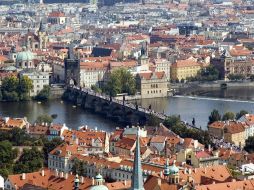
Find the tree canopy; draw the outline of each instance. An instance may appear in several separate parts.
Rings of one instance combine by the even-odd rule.
[[[230,120],[234,120],[235,118],[235,114],[232,112],[227,112],[223,115],[222,119],[223,121]]]
[[[36,100],[48,100],[50,96],[50,87],[47,85],[43,87],[43,88],[35,97]]]
[[[103,90],[106,94],[113,96],[115,96],[120,93],[127,93],[130,95],[134,95],[136,92],[136,83],[135,79],[131,73],[126,69],[122,68],[120,68],[113,71],[112,72],[109,77],[109,79],[106,85]]]
[[[236,114],[236,119],[238,120],[239,119],[244,115],[248,114],[248,111],[244,110],[242,110]]]
[[[210,136],[207,131],[197,130],[199,129],[194,128],[190,128],[186,126],[183,122],[181,122],[180,116],[177,116],[173,115],[166,118],[165,122],[164,120],[164,125],[174,132],[176,134],[183,138],[192,138],[197,140],[201,143],[208,147],[209,143],[211,146],[212,142]]]
[[[221,115],[220,115],[218,110],[214,109],[211,113],[209,117],[209,123],[207,124],[210,124],[216,121],[220,121],[221,119]]]
[[[42,151],[39,150],[35,147],[30,148],[32,149],[24,149],[23,152],[18,161],[16,165],[15,163],[14,170],[14,172],[17,173],[27,173],[37,171],[41,168],[43,167],[44,160],[44,156]]]
[[[30,99],[29,94],[30,90],[32,90],[33,86],[32,80],[25,76],[18,78],[15,76],[10,76],[12,77],[7,77],[3,79],[2,83],[1,92],[2,100],[7,101],[13,101],[26,100]]]
[[[49,124],[53,122],[53,120],[52,116],[45,114],[43,115],[39,115],[36,120],[35,122],[40,124],[43,123],[48,123]]]
[[[254,152],[254,136],[251,136],[250,138],[249,136],[245,143],[245,147],[244,148],[247,152],[252,153]]]

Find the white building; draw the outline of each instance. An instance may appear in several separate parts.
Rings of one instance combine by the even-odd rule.
[[[27,76],[32,80],[33,84],[33,88],[30,92],[30,96],[36,96],[44,87],[45,86],[49,85],[49,73],[43,72],[39,72],[35,70],[24,70],[20,72],[20,75],[23,76]]]
[[[80,85],[83,87],[87,87],[89,88],[94,85],[99,86],[100,86],[100,82],[102,82],[103,81],[105,76],[104,76],[107,70],[102,63],[97,63],[93,62],[95,63],[83,63],[80,67]]]
[[[245,122],[247,124],[245,128],[245,139],[246,139],[251,136],[254,136],[254,114],[246,114],[244,115],[240,118],[237,120],[241,122]]]

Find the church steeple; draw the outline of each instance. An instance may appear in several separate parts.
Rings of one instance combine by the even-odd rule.
[[[170,175],[169,161],[169,160],[167,157],[166,163],[164,169],[164,176],[167,177]]]
[[[131,190],[144,190],[143,182],[143,178],[141,164],[140,146],[139,137],[139,127],[137,127],[137,131],[136,144],[134,159],[134,164],[132,178],[131,186]]]

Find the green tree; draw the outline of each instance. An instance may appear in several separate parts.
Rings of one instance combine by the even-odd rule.
[[[235,118],[235,114],[232,112],[227,112],[223,115],[222,119],[223,121],[230,120],[234,120]]]
[[[221,115],[220,115],[218,110],[214,109],[211,113],[211,115],[209,117],[209,124],[210,124],[216,121],[220,121],[221,119]]]
[[[47,138],[43,138],[42,140],[44,145],[43,148],[44,158],[46,162],[45,161],[45,165],[47,165],[48,156],[49,152],[50,152],[54,149],[59,145],[63,143],[64,141],[62,139],[58,138],[53,138],[50,142]]]
[[[30,99],[30,90],[34,89],[33,88],[33,83],[31,79],[29,78],[27,77],[29,76],[22,76],[24,77],[20,77],[20,80],[17,88],[20,99],[21,100],[26,100]]]
[[[46,114],[38,116],[35,122],[40,124],[43,123],[48,123],[49,124],[53,122],[53,118],[49,115]]]
[[[168,116],[165,120],[163,124],[167,127],[170,128],[177,125],[181,123],[181,120],[180,115],[171,115],[173,116]]]
[[[112,96],[115,96],[120,93],[127,93],[131,95],[134,95],[136,92],[136,83],[135,79],[132,75],[127,69],[122,68],[114,70],[111,74],[110,74],[108,82],[104,89],[104,91],[108,94]]]
[[[24,173],[33,172],[38,170],[43,167],[44,157],[43,153],[35,147],[30,148],[32,149],[23,149],[23,152],[17,163],[14,167],[14,172],[17,173]]]
[[[12,144],[8,141],[1,141],[0,144],[0,157],[1,163],[7,163],[11,164],[16,157],[17,156],[17,152],[15,151],[13,151],[12,146]]]
[[[254,136],[251,136],[250,138],[249,136],[245,143],[245,147],[244,148],[247,152],[252,153],[254,152]]]
[[[212,65],[207,66],[209,67],[203,68],[199,71],[197,75],[196,80],[205,81],[211,81],[218,80],[219,78],[219,71]]]
[[[17,89],[19,82],[18,78],[14,76],[10,76],[12,77],[7,77],[3,79],[2,84],[2,90],[5,91],[10,92],[17,91]]]
[[[42,90],[37,94],[39,95],[36,95],[35,99],[38,100],[48,100],[50,96],[50,87],[47,85],[45,85]]]
[[[101,93],[102,91],[98,86],[94,85],[93,86],[92,84],[91,89],[97,93]]]
[[[245,110],[241,110],[240,112],[236,114],[236,119],[238,120],[239,119],[244,115],[248,114],[248,111]]]
[[[236,80],[241,80],[245,78],[244,75],[240,74],[229,74],[228,77],[229,80],[238,81]]]
[[[73,163],[72,171],[75,175],[78,174],[79,176],[84,175],[85,169],[84,171],[85,166],[83,161],[81,161],[76,158],[74,158]]]
[[[7,78],[3,79],[2,86],[2,95],[3,100],[8,101],[18,101],[19,99],[18,93],[17,92],[19,81],[17,77],[13,76],[9,77],[5,77]]]

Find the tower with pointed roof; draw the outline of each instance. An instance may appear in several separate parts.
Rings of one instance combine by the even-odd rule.
[[[39,48],[41,49],[45,49],[47,48],[48,38],[48,37],[45,24],[41,23],[43,22],[41,20],[38,32],[39,44]]]
[[[134,159],[134,164],[132,178],[131,185],[131,189],[129,190],[144,190],[143,182],[143,178],[141,164],[140,146],[139,137],[139,127],[137,127],[137,130],[136,145]]]
[[[170,174],[169,161],[169,160],[167,157],[166,163],[164,168],[164,172],[163,173],[166,179]]]

